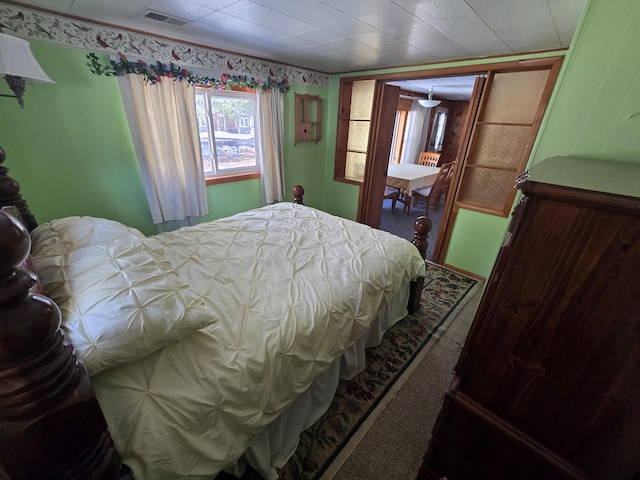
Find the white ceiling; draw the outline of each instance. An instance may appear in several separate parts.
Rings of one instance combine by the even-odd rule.
[[[433,78],[387,82],[388,84],[399,86],[403,89],[413,92],[422,93],[427,97],[432,88],[433,98],[464,101],[470,99],[473,89],[475,83],[476,75],[469,75],[467,76],[451,77]]]
[[[158,35],[327,73],[338,73],[390,67],[398,67],[467,58],[472,58],[564,48],[568,47],[587,0],[28,0],[10,3],[44,8],[50,11]],[[142,16],[149,10],[172,16],[189,22],[181,26],[149,19]]]

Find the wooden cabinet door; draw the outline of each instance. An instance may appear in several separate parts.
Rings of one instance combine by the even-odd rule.
[[[623,198],[617,204],[604,202],[604,195],[584,193],[577,199],[571,189],[549,187],[540,195],[534,192],[519,206],[515,214],[456,369],[456,377],[448,393],[427,457],[429,467],[453,480],[489,478],[493,480],[519,478],[631,479],[640,472],[640,314],[640,200]]]

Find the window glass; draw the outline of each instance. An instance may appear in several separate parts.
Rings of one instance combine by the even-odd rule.
[[[348,133],[346,148],[345,168],[344,177],[357,182],[363,181],[369,137],[372,110],[375,87],[375,80],[368,80],[366,81],[354,81],[351,94]]]
[[[213,90],[209,88],[196,88],[196,112],[198,119],[199,131],[205,174],[208,178],[255,172],[259,171],[259,165],[256,148],[256,138],[258,134],[258,125],[256,113],[256,98],[254,93],[219,90]]]

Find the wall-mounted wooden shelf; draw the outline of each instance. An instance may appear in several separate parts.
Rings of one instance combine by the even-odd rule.
[[[308,142],[312,141],[316,143],[321,139],[322,121],[322,99],[320,96],[304,94],[295,94],[295,140],[294,144],[301,142]]]

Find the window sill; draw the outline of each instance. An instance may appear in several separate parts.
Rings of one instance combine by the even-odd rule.
[[[358,181],[354,179],[342,176],[343,177],[334,177],[334,181],[338,182],[351,184],[353,185],[362,186],[362,181]]]
[[[227,183],[233,182],[260,178],[260,172],[252,172],[250,173],[234,174],[226,175],[222,175],[211,177],[206,178],[206,184],[207,186],[211,185]]]

